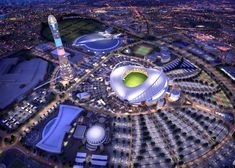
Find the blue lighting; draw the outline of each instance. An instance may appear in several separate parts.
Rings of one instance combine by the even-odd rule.
[[[61,40],[62,39],[58,38],[54,40],[55,42],[56,47],[59,47],[63,45]]]

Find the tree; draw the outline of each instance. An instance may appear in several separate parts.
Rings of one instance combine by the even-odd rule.
[[[137,168],[135,167],[139,167],[139,163],[134,163],[134,167]]]
[[[196,139],[195,142],[196,144],[200,144],[201,140],[200,142],[200,139]]]
[[[181,148],[180,146],[178,149],[179,152],[182,152],[183,150],[182,146]]]
[[[202,146],[204,147],[208,147],[209,144],[207,143],[203,143]]]
[[[138,155],[137,158],[138,160],[142,160],[143,158],[143,156],[142,155]]]
[[[163,157],[161,158],[165,157],[165,155],[162,151],[159,155],[159,157]]]
[[[161,149],[159,147],[155,147],[154,150],[155,152],[159,152]]]
[[[151,143],[152,146],[155,146],[155,142],[153,140]]]

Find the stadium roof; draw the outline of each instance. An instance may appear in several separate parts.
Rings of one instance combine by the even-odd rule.
[[[98,125],[93,125],[95,126],[90,127],[86,133],[86,138],[89,144],[94,145],[100,145],[105,139],[106,135],[105,130],[102,126]]]
[[[41,140],[42,141],[38,142],[36,146],[41,149],[49,152],[56,153],[61,153],[63,141],[66,133],[70,130],[71,126],[70,125],[75,118],[83,111],[83,109],[78,107],[66,105],[60,105],[59,113],[57,117],[56,116],[56,120],[53,124],[50,129],[47,133]]]
[[[127,100],[129,102],[134,104],[138,104],[145,101],[150,103],[153,101],[157,101],[164,96],[164,95],[168,88],[168,78],[161,69],[146,68],[141,66],[131,65],[127,65],[125,66],[117,67],[117,68],[113,70],[110,76],[110,83],[112,88],[116,93],[119,98],[123,100]],[[123,79],[126,73],[126,72],[131,71],[136,69],[142,70],[146,72],[147,72],[148,78],[141,84],[137,86],[132,88],[128,87],[124,84]]]
[[[6,107],[12,103],[14,101],[21,98],[29,91],[36,86],[39,82],[43,80],[45,75],[46,75],[48,63],[47,62],[43,60],[38,58],[34,58],[28,61],[17,62],[20,60],[17,58],[6,58],[1,61],[0,64],[1,69],[0,70],[0,93],[1,91],[0,98],[0,109],[2,109]],[[9,70],[11,70],[10,74]]]
[[[105,38],[101,35],[97,33],[92,33],[94,34],[90,34],[79,37],[76,39],[75,40],[73,44],[75,46],[85,46],[87,49],[92,51],[103,52],[112,50],[116,48],[120,45],[121,42],[120,39],[116,38]]]

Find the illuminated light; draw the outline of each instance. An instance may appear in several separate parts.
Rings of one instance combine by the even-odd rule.
[[[60,47],[63,46],[62,42],[60,38],[58,38],[54,40],[55,42],[56,47]]]
[[[218,49],[224,52],[228,51],[232,48],[221,46],[217,46]]]
[[[53,24],[57,24],[57,20],[56,19],[53,15],[49,15],[48,18],[48,23],[52,25]]]
[[[235,77],[234,77],[223,68],[220,69],[233,80],[235,80]]]

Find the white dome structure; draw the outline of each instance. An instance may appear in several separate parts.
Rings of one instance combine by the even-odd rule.
[[[111,73],[110,78],[110,84],[112,88],[118,97],[122,100],[127,100],[129,103],[134,104],[140,104],[144,102],[148,105],[152,104],[163,98],[168,88],[169,83],[169,79],[168,78],[165,74],[162,69],[158,68],[159,69],[151,68],[146,68],[136,63],[130,62],[126,62],[124,63],[120,63],[116,65]],[[133,87],[129,87],[129,86],[125,84],[125,79],[128,74],[132,73],[132,72],[141,74],[145,76],[146,76],[145,79],[140,82],[138,81],[138,77],[133,77],[135,78],[133,82],[134,83],[140,83],[137,85],[133,85]],[[142,78],[141,76],[140,74],[140,78]]]
[[[106,134],[105,130],[102,126],[98,125],[94,125],[88,129],[86,133],[86,137],[87,143],[94,146],[98,146],[102,144],[105,140],[106,138]]]
[[[180,95],[180,91],[176,89],[172,89],[170,93],[169,100],[173,102],[177,101],[178,99],[179,101]]]

